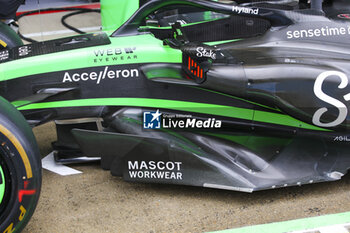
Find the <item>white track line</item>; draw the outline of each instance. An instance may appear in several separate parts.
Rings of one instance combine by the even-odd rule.
[[[73,175],[77,174],[81,174],[82,172],[75,169],[70,168],[70,167],[58,164],[55,162],[53,152],[52,152],[46,156],[46,157],[42,159],[42,167],[45,169],[60,175],[63,176]]]

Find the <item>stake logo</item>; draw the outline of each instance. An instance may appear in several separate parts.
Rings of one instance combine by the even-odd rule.
[[[197,52],[196,56],[199,57],[205,57],[210,58],[214,60],[216,59],[216,55],[215,51],[210,50],[206,50],[206,49],[202,47],[198,47],[196,50]]]
[[[343,123],[346,119],[348,112],[347,106],[342,102],[330,96],[323,92],[322,88],[323,84],[327,78],[331,76],[335,76],[339,77],[340,81],[338,88],[343,89],[348,86],[349,81],[347,76],[345,73],[337,71],[325,71],[318,76],[315,82],[314,87],[314,94],[321,100],[337,108],[339,112],[338,117],[334,121],[326,123],[322,123],[320,119],[321,119],[322,115],[329,110],[325,107],[318,109],[314,114],[312,120],[313,124],[323,127],[334,127],[339,125]],[[350,93],[343,96],[344,101],[350,101]]]
[[[110,70],[108,66],[106,66],[103,71],[97,72],[91,72],[75,73],[65,72],[62,82],[64,83],[67,82],[77,82],[84,81],[82,82],[90,81],[94,81],[98,85],[100,84],[102,80],[109,79],[130,78],[135,78],[139,77],[139,71],[136,69]]]

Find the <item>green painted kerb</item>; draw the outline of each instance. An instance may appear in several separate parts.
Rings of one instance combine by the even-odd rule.
[[[0,170],[1,182],[3,183],[0,183],[0,205],[2,202],[3,198],[5,194],[5,179],[3,171],[1,166],[0,165]]]
[[[260,111],[229,106],[210,104],[189,102],[172,100],[137,98],[100,98],[98,99],[72,100],[68,101],[62,101],[43,103],[36,103],[17,108],[20,110],[27,110],[51,108],[74,107],[97,106],[120,106],[139,107],[160,108],[199,113],[215,115],[262,122],[266,122],[281,125],[313,130],[324,131],[324,129],[302,122],[287,115],[275,113],[268,113]]]
[[[322,227],[335,225],[349,223],[350,221],[350,212],[343,213],[308,218],[275,223],[260,225],[246,227],[228,230],[218,231],[214,233],[256,233],[254,232],[263,233],[281,233],[297,231],[313,229]]]

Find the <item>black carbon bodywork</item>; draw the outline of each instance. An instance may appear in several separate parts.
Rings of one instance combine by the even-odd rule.
[[[324,181],[339,180],[347,169],[350,159],[347,155],[347,145],[328,142],[320,138],[281,135],[277,138],[274,134],[244,131],[240,130],[232,131],[221,131],[176,132],[153,130],[143,130],[139,127],[142,122],[142,113],[145,109],[125,109],[118,111],[110,125],[109,132],[102,132],[74,129],[73,134],[84,154],[93,157],[97,154],[102,154],[101,167],[110,170],[113,175],[120,176],[129,181],[181,184],[250,192],[258,190],[290,186]],[[179,168],[172,166],[168,169],[140,167],[140,164],[144,163],[148,164],[153,161],[160,161],[165,163],[169,161],[180,164]],[[135,165],[135,160],[139,167],[134,169],[131,164]],[[242,145],[242,138],[245,142]]]
[[[19,56],[21,48],[12,49],[3,63],[50,54],[68,51],[84,51],[87,57],[79,56],[89,62],[90,66],[54,69],[50,72],[39,73],[7,79],[0,86],[0,93],[17,106],[32,125],[39,125],[56,119],[59,140],[52,145],[58,152],[56,157],[59,162],[72,162],[76,156],[101,157],[101,167],[129,181],[182,184],[251,192],[258,190],[340,179],[350,167],[349,147],[350,55],[350,23],[345,6],[350,6],[342,1],[316,1],[296,3],[296,1],[243,1],[233,4],[202,0],[152,0],[142,2],[142,7],[126,22],[109,37],[102,33],[69,38],[61,40],[30,45],[34,52],[26,57]],[[112,43],[119,40],[125,44],[120,47]],[[138,38],[148,39],[143,47]],[[147,26],[149,22],[158,23],[157,27]],[[180,24],[189,19],[190,25]],[[154,122],[158,118],[159,128]]]

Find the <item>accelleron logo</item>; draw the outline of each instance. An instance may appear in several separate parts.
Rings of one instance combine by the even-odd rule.
[[[98,85],[100,84],[102,80],[109,79],[130,78],[139,77],[139,70],[137,69],[122,69],[110,70],[108,66],[106,66],[103,71],[97,72],[96,71],[90,72],[75,73],[65,72],[62,82],[64,83],[67,82],[77,82],[84,81],[82,82],[90,81],[94,81]]]

